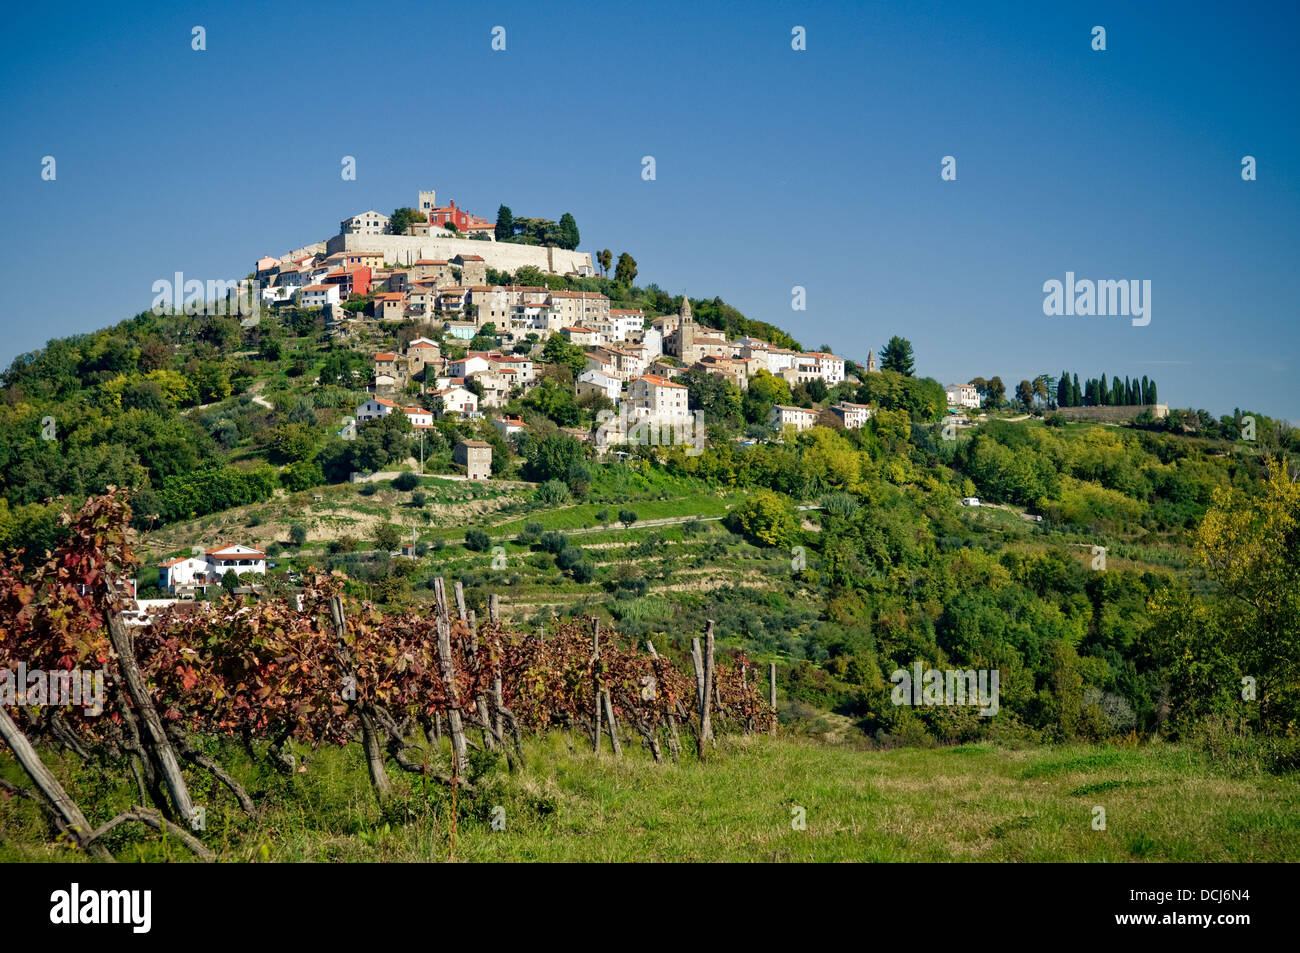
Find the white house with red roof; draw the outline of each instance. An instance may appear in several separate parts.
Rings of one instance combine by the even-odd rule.
[[[213,581],[209,576],[209,564],[205,558],[191,556],[172,559],[158,565],[158,587],[165,591],[174,592],[177,588],[204,587]]]
[[[526,430],[527,426],[521,417],[512,417],[507,415],[493,420],[493,426],[500,432],[503,437],[509,437]]]
[[[628,387],[627,404],[629,408],[643,416],[655,418],[676,418],[689,416],[686,386],[654,375],[647,374],[632,380]]]
[[[266,573],[266,552],[239,544],[234,544],[211,549],[204,553],[212,574],[219,578],[227,572],[233,571],[238,575],[249,573]]]
[[[431,412],[419,407],[402,407],[393,401],[379,397],[375,397],[358,406],[356,416],[358,422],[364,422],[385,417],[394,412],[400,410],[408,419],[414,427],[431,427],[433,423],[433,416]]]
[[[305,309],[322,308],[329,306],[336,308],[340,303],[340,286],[336,284],[315,284],[302,287],[298,294],[298,306]]]
[[[433,395],[442,399],[445,413],[458,413],[465,417],[478,412],[478,398],[473,392],[463,387],[452,386],[434,391]]]

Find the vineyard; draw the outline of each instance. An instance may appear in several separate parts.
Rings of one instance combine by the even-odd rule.
[[[30,785],[0,778],[0,794],[39,804],[55,841],[100,859],[112,859],[104,836],[126,822],[137,822],[178,840],[202,860],[219,856],[204,840],[204,811],[190,794],[196,776],[208,775],[243,813],[256,817],[260,800],[200,742],[213,736],[236,740],[248,756],[288,775],[310,769],[296,750],[360,745],[375,798],[383,806],[398,793],[389,768],[468,796],[476,790],[475,753],[499,753],[511,772],[523,767],[525,739],[561,729],[584,738],[598,754],[606,742],[616,758],[633,738],[658,762],[687,756],[706,761],[720,733],[775,732],[773,676],[762,682],[744,653],[716,654],[711,622],[702,639],[693,639],[690,675],[648,642],[624,644],[595,619],[558,621],[542,629],[523,629],[500,622],[496,596],[490,596],[481,620],[456,582],[451,595],[439,578],[433,611],[384,612],[347,598],[342,574],[314,573],[288,598],[229,599],[203,613],[166,608],[141,626],[128,626],[123,611],[130,607],[116,585],[137,568],[127,495],[114,489],[63,515],[64,540],[31,570],[14,557],[0,567],[0,670],[64,674],[64,684],[78,684],[82,672],[102,673],[102,713],[46,692],[0,703],[0,732]],[[129,783],[138,803],[108,819],[92,820],[42,759],[40,748],[70,752],[87,772]]]

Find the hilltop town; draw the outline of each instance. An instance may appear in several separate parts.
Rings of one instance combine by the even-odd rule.
[[[428,218],[407,223],[402,234],[393,234],[390,216],[371,210],[341,220],[339,235],[282,256],[258,259],[254,274],[263,305],[321,309],[341,337],[361,338],[363,326],[414,322],[429,330],[398,348],[375,351],[369,389],[374,396],[356,409],[358,423],[401,410],[415,427],[428,427],[443,413],[475,418],[527,393],[542,381],[548,340],[557,335],[580,352],[584,363],[573,380],[575,397],[603,396],[629,420],[674,429],[689,416],[685,386],[675,380],[685,371],[698,371],[727,380],[743,391],[760,372],[784,381],[792,388],[819,380],[828,389],[846,381],[846,359],[824,351],[802,352],[748,335],[732,338],[695,320],[686,295],[675,313],[648,316],[643,310],[613,307],[604,293],[488,281],[490,277],[532,268],[538,274],[581,278],[595,275],[589,253],[496,241],[495,224],[451,205],[438,207],[433,190],[420,190],[417,205]],[[777,428],[809,429],[821,414],[812,408],[774,403],[768,423]],[[828,407],[844,427],[861,427],[871,415],[872,407],[841,399]],[[596,432],[598,447],[623,442],[626,428]],[[495,418],[502,435],[511,435],[524,426],[519,418]],[[409,406],[401,397],[417,392],[421,406]],[[954,406],[972,406],[967,397],[953,393]],[[875,355],[870,353],[864,370],[877,371]],[[486,350],[467,347],[475,341],[492,343]]]

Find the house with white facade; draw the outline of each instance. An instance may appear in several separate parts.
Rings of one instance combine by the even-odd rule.
[[[684,418],[690,415],[688,404],[688,394],[686,386],[654,375],[643,375],[630,382],[628,388],[627,405],[631,411],[641,416],[656,418]]]
[[[303,287],[299,292],[297,303],[299,307],[306,309],[330,307],[336,309],[340,303],[340,284],[314,284]]]
[[[978,390],[971,384],[957,384],[950,384],[945,388],[948,406],[953,407],[979,408],[981,404]]]
[[[386,233],[389,227],[390,217],[372,209],[340,221],[340,234],[369,235],[381,235]]]
[[[479,405],[477,396],[471,391],[461,386],[452,386],[439,389],[433,392],[434,396],[441,398],[443,403],[444,413],[456,413],[462,416],[467,417],[478,412]]]
[[[807,430],[816,425],[818,415],[817,411],[798,407],[783,405],[774,405],[771,411],[769,421],[774,428],[780,429],[790,425],[799,431]]]
[[[602,394],[617,405],[621,396],[622,382],[619,378],[605,373],[597,369],[589,369],[580,374],[576,382],[576,393],[579,398],[592,393]]]
[[[846,429],[858,429],[865,425],[873,413],[871,406],[844,401],[831,405],[830,409],[841,418]]]

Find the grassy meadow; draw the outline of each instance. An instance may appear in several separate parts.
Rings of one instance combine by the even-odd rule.
[[[528,767],[512,776],[500,765],[487,767],[473,796],[459,796],[454,855],[450,843],[451,804],[447,791],[407,774],[397,779],[401,794],[384,810],[378,808],[355,748],[307,753],[307,770],[288,777],[230,758],[233,748],[222,753],[262,804],[260,817],[246,818],[205,777],[192,773],[196,801],[207,804],[206,842],[227,861],[736,861],[1247,862],[1300,860],[1300,776],[1221,772],[1193,749],[1173,745],[1006,748],[990,744],[872,751],[825,745],[802,737],[723,738],[704,764],[685,754],[680,764],[654,764],[644,752],[628,744],[623,760],[593,755],[581,737],[558,732],[528,742]],[[78,854],[46,842],[33,806],[13,798],[0,801],[0,861],[77,860]],[[135,824],[114,831],[108,846],[123,860],[190,860],[185,848]],[[71,762],[50,757],[97,819],[125,806],[130,790],[98,787],[88,771],[70,779]],[[1093,829],[1097,807],[1105,808],[1105,830]],[[795,829],[798,808],[804,809],[805,829]]]

